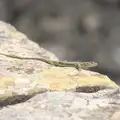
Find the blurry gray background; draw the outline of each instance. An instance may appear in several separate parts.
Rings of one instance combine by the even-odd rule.
[[[120,0],[0,0],[0,20],[10,23],[16,27],[20,31],[24,33],[31,39],[38,43],[41,46],[54,53],[60,60],[77,61],[89,61],[93,60],[99,63],[98,67],[93,70],[106,74],[120,84],[120,26]]]

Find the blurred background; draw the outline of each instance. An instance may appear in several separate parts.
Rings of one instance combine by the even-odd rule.
[[[116,82],[120,84],[120,0],[0,0],[0,19],[13,25],[20,31],[24,33],[32,40],[36,42],[41,46],[54,53],[60,60],[77,61],[89,61],[93,60],[99,63],[99,66],[96,68],[94,70],[107,75]]]

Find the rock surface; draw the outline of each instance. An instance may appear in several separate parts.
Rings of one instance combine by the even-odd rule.
[[[63,67],[56,67],[52,66],[40,61],[32,60],[20,60],[0,55],[0,108],[1,106],[0,113],[0,120],[7,120],[5,119],[13,120],[17,119],[22,120],[29,120],[27,119],[36,120],[36,119],[43,120],[65,120],[80,119],[87,120],[91,119],[96,120],[113,119],[119,117],[118,113],[120,108],[119,103],[120,105],[120,93],[119,86],[116,84],[106,76],[99,73],[86,70],[79,71],[74,68],[67,67],[61,68]],[[12,26],[1,21],[0,22],[0,52],[10,54],[27,57],[43,57],[47,59],[58,60],[53,54],[40,47],[35,43],[30,40],[23,34],[18,31]]]
[[[120,92],[112,94],[110,94],[114,91],[105,91],[108,93],[103,95],[104,91],[100,91],[102,92],[88,94],[71,92],[62,92],[58,91],[60,92],[48,92],[37,95],[31,99],[24,103],[16,104],[18,105],[9,106],[5,107],[0,110],[0,119],[3,120],[9,119],[10,120],[17,120],[15,119],[22,120],[119,120],[120,118],[119,111],[120,113]],[[99,95],[100,93],[101,95],[101,96]]]

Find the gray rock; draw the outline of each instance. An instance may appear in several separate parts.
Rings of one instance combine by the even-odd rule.
[[[117,90],[110,90],[106,91],[100,91],[97,93],[92,93],[88,94],[84,93],[66,92],[50,92],[44,93],[37,95],[26,102],[25,103],[21,103],[16,105],[10,106],[5,107],[0,110],[0,120],[8,120],[6,119],[13,120],[59,120],[105,120],[119,120],[120,118],[120,117],[118,114],[120,111],[120,93],[119,91],[115,92]],[[114,119],[114,118],[118,118],[119,119]],[[106,92],[105,94],[103,93]]]

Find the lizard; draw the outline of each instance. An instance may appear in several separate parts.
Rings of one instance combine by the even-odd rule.
[[[15,55],[11,55],[4,53],[0,53],[0,55],[4,55],[4,56],[16,59],[25,60],[35,60],[42,61],[51,65],[59,67],[73,67],[77,69],[77,70],[86,69],[93,67],[96,67],[98,64],[97,63],[92,61],[86,62],[76,62],[78,61],[74,62],[62,61],[58,61],[50,60],[45,58],[39,57],[38,58],[32,57],[22,57]]]

